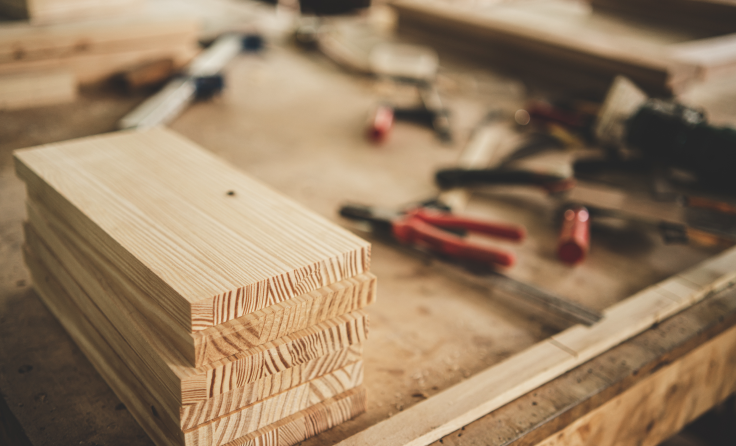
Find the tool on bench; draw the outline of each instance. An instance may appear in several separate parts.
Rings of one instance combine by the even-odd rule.
[[[475,256],[465,257],[454,250],[440,253],[445,255],[436,256],[438,250],[432,249],[432,265],[444,273],[458,277],[471,284],[486,289],[501,289],[512,295],[521,297],[537,306],[566,320],[587,325],[593,325],[604,317],[596,311],[527,283],[514,279],[494,269],[497,263],[493,262],[478,261]],[[372,234],[383,239],[389,239],[393,242],[400,240],[401,235],[397,236],[394,231],[393,219],[401,220],[409,218],[416,225],[418,218],[416,212],[411,218],[400,212],[382,211],[386,214],[376,216],[381,211],[365,206],[347,205],[340,208],[340,214],[350,220],[370,223]],[[451,216],[447,211],[436,210],[419,207],[413,210],[436,222],[435,217],[440,216],[443,223],[447,223],[448,216],[463,222],[468,220]],[[399,243],[397,248],[412,256],[426,258],[429,254],[423,247],[413,243]],[[519,238],[523,237],[524,231],[513,227],[507,229],[504,224],[502,232]],[[441,238],[457,237],[436,228],[422,220],[419,226],[423,228],[425,224],[430,226],[432,231],[439,231]],[[443,227],[447,230],[458,230],[458,222]],[[426,206],[438,206],[442,209],[441,204],[427,201]],[[448,246],[444,244],[440,249]],[[481,221],[482,225],[488,224]]]
[[[563,212],[561,231],[558,238],[557,253],[557,257],[564,262],[573,265],[582,262],[586,255],[589,249],[590,237],[590,217],[588,209],[582,206],[574,206],[567,209]]]
[[[438,210],[420,207],[400,212],[359,205],[345,205],[340,208],[340,215],[346,218],[370,223],[373,231],[382,234],[389,234],[400,244],[424,247],[435,253],[457,259],[502,266],[511,266],[515,261],[514,254],[468,240],[460,235],[469,232],[516,241],[522,240],[525,236],[525,229],[520,226],[490,222],[466,217],[462,217]]]
[[[247,38],[237,34],[227,34],[217,39],[211,46],[196,57],[185,71],[183,75],[172,80],[157,93],[148,99],[119,121],[118,128],[123,129],[146,128],[170,122],[176,116],[190,103],[196,99],[201,100],[210,98],[221,91],[224,86],[224,80],[221,73],[226,64],[245,48],[248,43]]]
[[[538,172],[527,170],[497,168],[493,169],[472,169],[450,168],[437,171],[435,175],[435,182],[443,189],[458,187],[470,187],[482,185],[495,185],[499,184],[518,185],[528,185],[537,186],[551,193],[557,193],[569,190],[575,186],[575,179],[567,175],[562,175],[550,172]]]
[[[695,173],[702,182],[711,184],[736,192],[736,177],[733,173],[733,168],[736,164],[736,129],[728,127],[719,128],[708,124],[703,111],[669,100],[650,99],[629,80],[619,75],[614,82],[605,100],[594,129],[596,137],[604,144],[614,147],[628,146],[637,150],[646,158],[665,164],[679,167]]]

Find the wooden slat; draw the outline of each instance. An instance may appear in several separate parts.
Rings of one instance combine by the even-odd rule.
[[[65,103],[74,101],[77,95],[77,84],[74,76],[70,71],[62,70],[54,70],[50,71],[37,71],[0,75],[0,110],[16,109]]]
[[[250,178],[183,138],[164,128],[139,133],[123,132],[15,152],[17,173],[28,185],[29,194],[84,233],[92,244],[149,295],[158,297],[156,303],[186,330],[198,331],[367,271],[369,266],[370,245],[347,231],[317,216]]]
[[[581,364],[707,296],[731,285],[736,281],[736,247],[687,271],[639,293],[606,310],[604,320],[590,327],[577,325],[514,356],[426,400],[339,443],[341,445],[426,445],[456,430]],[[702,285],[706,277],[718,277],[712,282]],[[664,291],[680,287],[679,295]]]
[[[355,345],[339,351],[293,367],[228,392],[197,403],[182,406],[180,410],[181,429],[190,429],[198,425],[221,417],[274,395],[280,393],[334,371],[354,364],[362,360],[362,345]]]
[[[107,298],[95,298],[94,295],[105,292],[103,287],[94,292],[87,292],[74,280],[55,255],[48,249],[30,226],[26,225],[26,240],[35,254],[63,285],[68,293],[84,311],[93,312],[94,317],[110,323],[100,322],[99,330],[104,332],[118,351],[127,351],[135,372],[152,390],[166,410],[174,419],[178,418],[180,405],[197,403],[257,381],[271,375],[363,342],[366,336],[367,324],[367,315],[361,312],[350,313],[244,352],[238,354],[205,367],[195,368],[187,366],[181,358],[157,347],[156,337],[150,334],[151,329],[135,309]],[[92,290],[93,285],[90,281],[88,290]]]
[[[186,362],[197,367],[203,366],[318,324],[343,314],[362,308],[376,300],[376,278],[368,272],[257,311],[193,334],[185,333],[158,311],[159,307],[151,305],[150,298],[113,265],[86,242],[84,238],[42,205],[29,201],[27,205],[27,214],[34,227],[62,260],[65,266],[81,282],[89,281],[98,282],[107,292],[107,297],[124,301],[147,316],[147,322],[157,329],[151,334],[159,337],[161,342],[156,343],[162,349],[169,350],[170,355],[182,354]]]
[[[365,391],[362,387],[350,391],[330,400],[301,412],[258,431],[226,444],[225,446],[292,446],[346,421],[366,411]]]
[[[285,418],[359,386],[362,382],[363,370],[362,361],[346,367],[258,402],[228,415],[184,431],[185,442],[189,445],[204,445],[219,446],[247,435]]]

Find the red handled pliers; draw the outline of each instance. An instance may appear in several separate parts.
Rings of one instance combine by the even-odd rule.
[[[526,232],[523,226],[503,224],[454,215],[450,213],[426,208],[417,208],[402,212],[397,212],[359,205],[345,205],[340,210],[340,214],[349,219],[365,221],[371,224],[374,231],[390,234],[394,239],[403,244],[425,247],[438,253],[457,259],[474,261],[503,266],[512,266],[515,261],[514,254],[470,241],[458,234],[472,232],[520,242],[525,236]]]

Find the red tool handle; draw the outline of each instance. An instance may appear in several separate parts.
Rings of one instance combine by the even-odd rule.
[[[367,133],[368,139],[375,143],[382,143],[387,140],[393,124],[394,116],[394,112],[392,108],[388,106],[383,105],[378,107],[377,107],[369,122]]]
[[[560,260],[571,265],[579,263],[584,259],[589,249],[589,213],[583,206],[578,208],[568,209],[564,212],[562,226],[558,241],[557,255]]]
[[[418,209],[408,214],[430,224],[447,229],[464,229],[468,231],[518,241],[523,240],[526,235],[526,229],[522,226],[503,224],[478,220],[470,218],[457,216],[450,213],[423,209]]]
[[[467,242],[462,238],[437,228],[416,217],[410,217],[393,223],[393,236],[402,243],[409,244],[423,244],[435,251],[455,258],[495,264],[503,266],[512,266],[516,260],[512,254],[496,250],[492,248]]]

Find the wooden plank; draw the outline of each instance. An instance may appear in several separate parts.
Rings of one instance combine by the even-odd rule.
[[[390,3],[397,10],[401,26],[432,28],[436,34],[439,29],[445,34],[463,39],[469,45],[490,46],[499,58],[512,66],[526,64],[530,57],[538,68],[547,63],[559,66],[567,66],[569,72],[584,71],[606,78],[609,82],[617,75],[622,74],[632,79],[648,91],[665,92],[695,79],[696,67],[668,59],[659,42],[646,40],[643,35],[631,38],[618,32],[609,35],[600,30],[611,26],[595,27],[595,21],[582,19],[587,7],[583,4],[572,2],[527,2],[522,5],[507,3],[479,4],[475,2],[459,3],[442,0],[427,1],[411,0],[395,0]]]
[[[706,81],[718,77],[723,77],[731,75],[736,71],[736,33],[726,35],[675,44],[668,46],[667,49],[672,59],[688,64],[696,66],[698,70],[698,75],[701,80]]]
[[[174,47],[185,44],[196,46],[199,24],[194,19],[139,16],[125,17],[93,21],[42,26],[28,24],[27,22],[9,22],[0,27],[0,64],[50,59],[67,59],[85,55],[117,53],[154,47]]]
[[[122,301],[148,315],[146,321],[157,329],[150,333],[158,338],[157,346],[168,351],[169,356],[183,355],[188,364],[198,367],[203,366],[318,324],[333,318],[362,308],[376,300],[376,277],[369,273],[359,275],[223,323],[192,334],[183,334],[170,325],[155,307],[146,310],[150,305],[150,298],[85,241],[80,235],[42,205],[28,201],[27,214],[34,227],[62,260],[65,266],[80,283],[92,282],[91,286],[101,292],[105,291],[108,298]]]
[[[204,367],[192,368],[183,363],[182,359],[157,347],[156,338],[151,335],[145,319],[133,309],[107,299],[96,299],[74,280],[54,254],[48,249],[30,226],[26,225],[26,240],[33,251],[63,285],[68,293],[84,311],[94,312],[94,317],[110,323],[100,323],[98,329],[110,337],[109,341],[120,351],[126,351],[136,374],[151,388],[163,407],[174,419],[178,419],[180,407],[184,404],[193,404],[231,391],[292,367],[363,342],[366,336],[366,315],[361,312],[347,314],[297,333],[246,351]]]
[[[275,395],[301,385],[338,370],[357,366],[361,362],[362,346],[353,346],[348,349],[327,355],[302,365],[296,366],[242,387],[195,404],[182,406],[180,410],[181,428],[185,430],[222,417]],[[362,381],[362,377],[355,377]]]
[[[71,72],[64,70],[52,70],[54,71],[29,72],[0,75],[0,110],[8,110],[66,103],[74,101],[77,95],[77,86],[75,78]]]
[[[142,63],[167,58],[173,60],[176,67],[181,68],[193,59],[199,51],[198,47],[187,43],[183,43],[170,47],[165,46],[161,47],[156,46],[148,48],[110,53],[80,55],[66,59],[44,59],[0,64],[0,74],[9,74],[27,71],[36,71],[66,69],[73,72],[78,82],[82,84],[98,82],[105,80],[115,74]]]
[[[219,446],[249,434],[338,395],[357,387],[362,383],[363,369],[362,361],[345,368],[341,369],[258,402],[226,416],[205,423],[184,431],[185,442],[189,445],[204,445]]]
[[[176,422],[163,411],[159,401],[129,367],[129,362],[117,355],[114,348],[106,342],[106,336],[96,330],[95,325],[85,316],[83,311],[65,291],[63,287],[27,249],[24,254],[40,296],[48,307],[55,315],[99,372],[126,406],[133,416],[157,445],[198,445],[197,438],[192,438],[188,441]],[[331,414],[330,410],[325,411],[324,407],[332,407],[335,400],[358,395],[358,401],[345,407],[340,406],[339,413],[344,416],[337,415],[329,419],[326,425],[330,427],[352,417],[365,410],[364,401],[364,389],[358,387],[274,424],[265,427],[249,435],[249,439],[270,436],[273,431],[278,428],[290,430],[296,427],[301,428],[304,416],[311,413],[319,413],[325,416]],[[345,382],[347,378],[343,377],[324,383],[316,383],[310,393],[311,400],[318,399],[320,394],[327,395],[339,386],[336,382]],[[324,429],[307,430],[308,436],[314,435]],[[351,376],[347,382],[355,381]]]
[[[607,350],[711,294],[732,285],[736,279],[736,247],[690,270],[686,274],[692,276],[701,276],[724,269],[729,272],[704,287],[692,288],[690,293],[674,298],[659,290],[658,286],[651,287],[606,310],[604,320],[591,327],[575,326],[516,355],[426,400],[339,443],[344,446],[377,444],[388,445],[426,445],[477,419]],[[676,276],[661,283],[661,286],[685,283],[683,278]]]
[[[365,392],[363,388],[358,388],[320,404],[242,438],[229,443],[224,446],[289,446],[297,444],[356,416],[365,411]]]
[[[138,133],[124,132],[15,152],[17,173],[26,182],[30,194],[88,236],[90,242],[149,295],[158,297],[157,302],[186,332],[197,331],[368,271],[370,245],[347,231],[308,211],[254,180],[173,132],[160,128]]]

